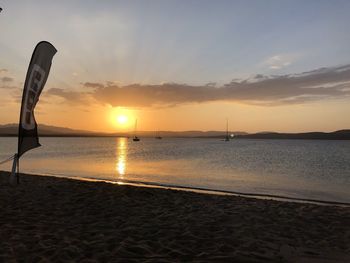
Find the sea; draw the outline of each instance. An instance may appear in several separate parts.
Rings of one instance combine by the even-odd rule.
[[[137,143],[128,138],[98,137],[81,137],[75,138],[45,137],[39,139],[42,146],[25,153],[20,159],[20,169],[22,173],[36,174],[104,180],[122,183],[130,183],[204,189],[259,195],[263,196],[268,195],[285,197],[350,203],[350,141],[306,140],[288,140],[236,139],[226,142],[219,139],[197,138],[143,138]],[[14,154],[17,148],[17,137],[1,137],[0,142],[0,161]],[[10,171],[12,163],[0,165],[0,170]]]

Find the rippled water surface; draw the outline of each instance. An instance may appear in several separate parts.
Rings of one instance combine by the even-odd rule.
[[[131,181],[183,186],[264,194],[269,194],[334,201],[350,202],[350,141],[287,140],[248,140],[238,139],[226,142],[215,139],[166,139],[158,140],[151,138],[142,138],[140,142],[134,142],[125,138],[41,138],[40,142],[43,146],[24,154],[21,159],[20,166],[22,172],[60,175],[102,179],[117,181]],[[0,138],[0,161],[16,151],[17,138]],[[11,164],[9,163],[0,167],[3,170],[10,170]]]

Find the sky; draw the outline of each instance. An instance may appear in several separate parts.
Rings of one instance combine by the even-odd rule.
[[[32,1],[0,0],[0,6],[4,9],[0,14],[0,124],[17,123],[25,75],[35,45],[42,40],[50,41],[58,51],[53,60],[50,75],[35,111],[37,123],[95,131],[109,132],[130,131],[134,129],[134,121],[138,120],[138,130],[225,130],[228,117],[230,130],[251,132],[268,131],[291,132],[314,131],[331,131],[350,128],[350,21],[350,1],[296,0],[261,0],[227,1],[186,0],[64,1]]]

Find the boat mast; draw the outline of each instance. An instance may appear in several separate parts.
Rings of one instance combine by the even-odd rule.
[[[136,137],[137,125],[137,118],[135,121],[134,133],[134,137]]]
[[[226,138],[229,138],[228,129],[228,118],[225,120],[227,121],[226,125],[227,123],[226,128]]]

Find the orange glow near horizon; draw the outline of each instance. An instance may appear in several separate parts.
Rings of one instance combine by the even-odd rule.
[[[262,106],[223,102],[218,102],[195,104],[179,105],[172,107],[142,107],[137,108],[115,107],[109,105],[89,104],[77,110],[75,105],[69,105],[63,106],[60,100],[55,97],[48,97],[46,104],[38,104],[36,111],[36,119],[39,125],[44,124],[81,130],[112,133],[133,133],[137,118],[137,131],[176,131],[197,130],[206,131],[211,130],[226,131],[226,118],[229,118],[229,131],[243,131],[252,133],[263,131],[290,132],[324,131],[329,132],[350,127],[350,118],[344,118],[344,113],[349,112],[349,105],[347,99],[324,102],[314,102],[309,104],[274,106]],[[18,103],[3,107],[3,111],[9,113],[1,115],[2,123],[15,123],[18,119]],[[123,125],[118,122],[118,116],[126,116],[127,120]]]

